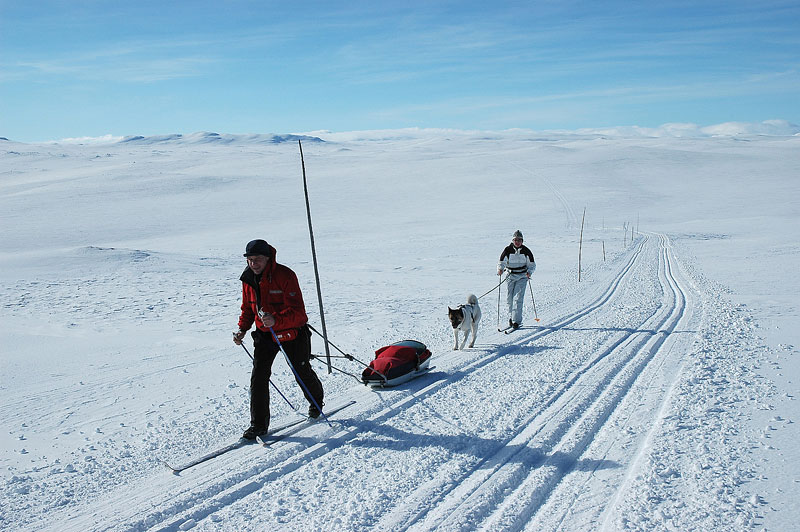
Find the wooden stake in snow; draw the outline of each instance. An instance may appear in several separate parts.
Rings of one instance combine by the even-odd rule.
[[[578,276],[578,281],[581,282],[581,266],[582,244],[582,239],[584,227],[586,208],[584,208],[581,227],[579,245],[579,253]]]
[[[627,231],[628,225],[626,221],[623,225],[624,237],[624,247],[627,248]]]
[[[322,329],[325,346],[326,357],[328,369],[328,373],[332,374],[332,369],[330,351],[323,306],[318,268],[312,224],[308,191],[306,173],[303,153],[301,141],[298,139],[301,158],[302,172],[308,223],[311,246],[317,291]]]

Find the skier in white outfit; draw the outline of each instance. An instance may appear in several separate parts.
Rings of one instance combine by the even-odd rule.
[[[508,270],[507,287],[507,299],[509,318],[509,327],[519,328],[522,323],[522,317],[525,292],[528,280],[536,268],[534,257],[530,249],[523,245],[523,234],[518,230],[513,234],[511,243],[502,251],[496,273],[501,276],[504,271]]]

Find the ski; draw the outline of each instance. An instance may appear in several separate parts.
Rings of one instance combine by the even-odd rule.
[[[176,474],[233,450],[251,444],[255,443],[255,440],[249,440],[242,438],[230,444],[226,445],[181,465],[174,466],[165,461],[161,461],[166,467]]]
[[[176,474],[212,459],[239,448],[263,442],[261,437],[255,440],[249,440],[242,438],[232,443],[228,444],[180,465],[172,465],[165,461],[162,461],[163,465]],[[313,418],[303,417],[302,418],[286,422],[273,428],[266,440],[267,444],[283,438],[300,430],[304,424],[308,423]],[[350,401],[325,413],[330,415],[341,410],[346,407],[355,403],[355,401]],[[288,430],[298,427],[296,431]]]
[[[291,421],[286,422],[275,427],[269,433],[276,433],[290,428],[308,421],[308,416],[303,416],[299,418]]]
[[[529,330],[537,328],[535,327],[537,326],[524,327],[526,326],[521,326],[515,329],[513,328],[506,329],[505,334],[510,334],[518,330]]]
[[[268,447],[286,438],[299,432],[305,428],[324,420],[323,415],[317,418],[312,418],[308,417],[291,423],[272,431],[265,437],[258,436],[255,440],[264,447]],[[328,418],[346,408],[357,402],[352,400],[327,410],[323,410],[325,414]]]

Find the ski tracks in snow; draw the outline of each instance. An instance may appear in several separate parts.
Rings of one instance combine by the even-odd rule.
[[[594,527],[607,502],[613,498],[614,491],[635,468],[637,454],[646,440],[646,433],[634,433],[624,442],[616,441],[617,428],[608,437],[602,429],[611,418],[629,419],[635,416],[657,424],[659,408],[667,398],[687,340],[674,333],[686,333],[693,313],[687,311],[687,282],[679,275],[666,237],[658,236],[658,277],[662,290],[662,304],[641,322],[606,338],[601,348],[566,380],[521,426],[520,431],[469,470],[448,490],[430,483],[412,496],[419,506],[406,505],[398,509],[387,524],[398,530],[520,530],[526,527],[531,530],[587,529]],[[575,327],[595,314],[609,312],[610,302],[632,287],[629,282],[637,268],[646,267],[643,250],[648,242],[643,242],[606,291],[595,301],[544,331],[530,334],[526,340],[537,343],[569,327]],[[666,393],[643,395],[637,388],[651,389],[659,385]],[[589,449],[600,448],[602,452],[586,456]],[[546,503],[546,511],[539,512]]]
[[[359,401],[332,429],[320,423],[266,451],[247,448],[225,455],[177,478],[171,475],[148,479],[148,488],[123,509],[115,497],[94,504],[95,517],[81,516],[59,523],[60,530],[105,528],[109,521],[130,530],[176,530],[192,528],[250,528],[248,507],[273,506],[272,521],[260,521],[257,526],[275,530],[285,526],[314,529],[316,523],[336,523],[341,530],[522,530],[588,529],[607,521],[647,447],[649,435],[657,425],[684,356],[694,338],[692,329],[699,311],[694,292],[675,261],[668,239],[661,234],[642,238],[616,274],[589,299],[548,326],[518,331],[494,349],[471,353],[475,358],[464,364],[463,351],[441,355],[436,364],[454,371],[434,371],[410,383],[405,390],[372,394],[372,402],[354,394]],[[504,397],[478,404],[458,405],[459,397],[479,397],[481,389],[502,387]],[[376,483],[381,461],[393,462],[388,471],[405,470],[408,476]],[[353,467],[353,454],[363,457],[363,467]]]

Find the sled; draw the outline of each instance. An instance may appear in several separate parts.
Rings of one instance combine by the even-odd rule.
[[[429,365],[431,353],[423,343],[413,340],[405,340],[381,348],[376,351],[376,357],[362,373],[362,382],[372,387],[392,387],[406,382],[431,369]]]

